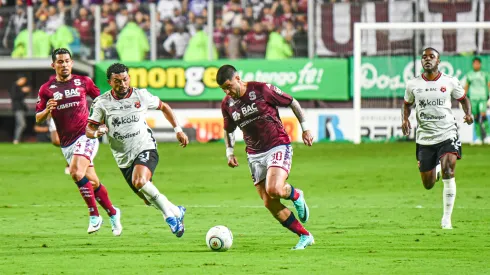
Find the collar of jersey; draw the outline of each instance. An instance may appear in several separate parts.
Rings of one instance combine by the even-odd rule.
[[[131,95],[133,91],[133,88],[131,87],[130,86],[129,91],[125,96],[126,97],[122,98],[123,99],[129,98]],[[112,89],[111,90],[111,94],[114,99],[119,100],[120,100],[120,98],[117,97]]]
[[[441,77],[442,73],[440,71],[439,74],[432,80],[427,79],[423,73],[421,74],[422,78],[426,81],[436,81]]]

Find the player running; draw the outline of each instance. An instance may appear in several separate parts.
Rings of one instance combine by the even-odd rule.
[[[87,232],[90,234],[100,230],[103,220],[98,211],[96,200],[109,214],[113,234],[118,237],[122,232],[122,226],[120,222],[121,211],[113,206],[108,196],[107,190],[100,182],[92,165],[99,146],[98,140],[88,139],[85,135],[85,128],[88,116],[88,109],[85,95],[95,98],[100,95],[100,91],[90,78],[72,74],[73,61],[70,52],[63,48],[58,48],[52,52],[52,67],[57,75],[41,86],[36,107],[36,122],[44,122],[50,115],[54,121],[59,136],[62,153],[69,164],[70,175],[77,185],[82,196],[88,206],[90,218]]]
[[[292,249],[303,249],[314,243],[314,237],[298,221],[294,215],[280,200],[285,199],[292,201],[298,213],[299,219],[305,224],[309,217],[309,211],[305,201],[303,192],[286,182],[291,168],[293,152],[290,139],[285,130],[279,115],[277,107],[290,107],[293,111],[301,124],[303,131],[302,137],[305,144],[311,147],[313,138],[306,126],[304,114],[298,102],[289,95],[272,85],[259,82],[243,82],[232,65],[223,65],[218,71],[216,76],[217,82],[226,94],[222,102],[221,107],[224,120],[224,133],[228,165],[233,168],[239,166],[234,153],[234,132],[237,126],[243,131],[249,166],[255,186],[266,207],[281,224],[300,237],[299,243]]]
[[[421,62],[425,73],[407,82],[403,108],[402,130],[405,135],[409,136],[411,127],[409,120],[412,105],[415,104],[416,115],[418,127],[416,134],[416,155],[423,184],[426,189],[431,189],[438,179],[436,167],[440,161],[444,186],[443,191],[443,215],[441,223],[442,229],[452,229],[451,217],[456,194],[455,172],[456,160],[461,158],[461,143],[458,137],[458,128],[451,110],[451,99],[455,98],[461,103],[465,113],[464,120],[469,125],[473,123],[470,103],[461,84],[458,79],[440,72],[438,68],[440,61],[440,55],[438,51],[432,48],[426,48],[423,53]]]
[[[173,234],[180,238],[184,233],[184,217],[186,208],[172,204],[157,188],[152,182],[152,177],[159,160],[157,145],[152,132],[146,122],[146,113],[148,109],[161,110],[166,118],[174,128],[177,138],[183,148],[188,144],[188,138],[178,125],[177,120],[171,108],[165,103],[161,102],[159,98],[150,94],[146,89],[140,89],[129,86],[130,80],[127,66],[116,62],[107,69],[107,78],[112,90],[98,97],[94,102],[91,109],[86,132],[87,138],[97,138],[107,133],[113,155],[125,179],[134,192],[140,196],[146,197],[148,201],[161,211]]]
[[[473,59],[473,70],[466,75],[466,80],[465,91],[471,103],[473,116],[478,123],[474,123],[474,131],[476,134],[476,139],[474,144],[480,145],[483,142],[490,144],[490,128],[486,113],[487,111],[487,102],[489,99],[490,77],[488,73],[481,71],[481,60],[478,56]]]

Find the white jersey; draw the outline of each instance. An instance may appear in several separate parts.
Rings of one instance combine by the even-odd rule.
[[[112,91],[106,92],[95,99],[92,105],[88,121],[96,125],[105,124],[108,128],[108,138],[113,155],[120,169],[129,167],[140,153],[145,150],[156,149],[157,147],[151,128],[146,124],[146,113],[148,109],[159,109],[162,103],[158,97],[152,95],[145,89],[130,88],[128,94],[122,99],[117,99]]]
[[[439,143],[458,135],[456,121],[451,109],[451,102],[452,98],[459,100],[465,99],[465,92],[458,79],[440,72],[439,75],[432,81],[428,80],[422,75],[415,78],[407,82],[404,100],[408,103],[415,103],[416,117],[418,125],[416,135],[416,143],[424,145],[430,145]]]

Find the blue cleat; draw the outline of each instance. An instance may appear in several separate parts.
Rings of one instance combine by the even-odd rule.
[[[300,194],[299,198],[295,201],[293,201],[293,203],[298,214],[299,218],[299,219],[302,223],[306,223],[308,221],[309,217],[309,209],[306,203],[304,198],[304,194],[302,190],[298,189],[296,189],[299,194]]]
[[[182,227],[182,231],[177,233],[177,237],[179,237],[179,238],[183,236],[185,229],[184,221],[184,217],[186,212],[186,208],[182,206],[178,206],[179,210],[180,208],[181,214],[179,218],[179,222],[181,223]]]
[[[180,218],[174,217],[168,217],[165,221],[169,226],[171,230],[171,232],[177,236],[178,238],[182,237],[184,231],[184,227],[182,223],[180,222]]]
[[[97,232],[100,228],[103,222],[103,220],[101,216],[90,216],[88,230],[87,229],[88,234],[91,234]]]
[[[121,224],[121,210],[118,208],[114,207],[116,211],[116,214],[112,216],[110,216],[110,221],[112,229],[113,235],[115,236],[119,236],[122,234],[122,230],[123,228]]]
[[[312,235],[311,234],[309,235],[302,235],[301,234],[300,239],[296,246],[293,247],[292,250],[304,250],[306,247],[314,244],[314,239]]]

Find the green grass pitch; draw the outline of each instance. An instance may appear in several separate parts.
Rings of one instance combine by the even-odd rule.
[[[172,202],[187,206],[186,233],[181,240],[171,234],[160,213],[153,208],[147,207],[132,192],[124,181],[107,145],[102,145],[95,161],[98,175],[109,191],[112,202],[122,210],[123,235],[115,238],[111,232],[108,217],[104,214],[105,224],[96,235],[87,235],[88,220],[86,207],[70,177],[64,174],[64,162],[60,150],[48,144],[0,145],[0,274],[450,274],[490,274],[490,243],[490,192],[489,169],[490,147],[463,147],[463,160],[458,162],[456,171],[457,195],[453,218],[454,230],[444,231],[439,228],[442,215],[442,182],[437,183],[433,190],[425,190],[420,181],[412,143],[366,144],[358,146],[347,144],[316,144],[311,148],[298,144],[294,145],[293,169],[288,182],[304,190],[311,212],[310,220],[305,227],[315,235],[316,244],[303,251],[291,251],[298,238],[277,223],[263,206],[252,184],[242,144],[237,149],[240,166],[234,169],[226,167],[224,145],[219,144],[191,144],[183,150],[176,144],[159,144],[160,160],[154,179],[156,185]],[[230,251],[223,253],[208,252],[204,239],[207,230],[214,225],[227,225],[234,234],[234,244]]]

